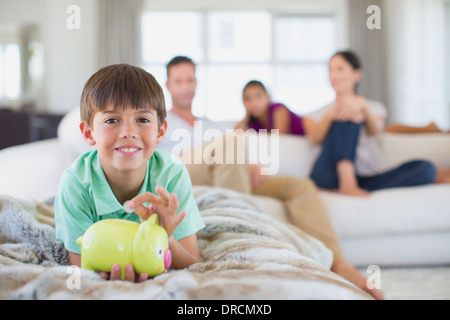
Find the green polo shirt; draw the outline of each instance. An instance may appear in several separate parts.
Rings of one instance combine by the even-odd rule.
[[[122,219],[134,221],[140,223],[140,217],[135,213],[127,214],[115,196],[110,187],[101,166],[97,151],[92,151],[81,156],[64,172],[61,178],[61,184],[55,200],[55,220],[56,238],[62,241],[68,251],[79,254],[81,250],[75,241],[95,222],[105,219]],[[191,235],[205,227],[192,192],[192,186],[190,178],[184,163],[170,153],[157,149],[147,163],[147,169],[145,178],[138,195],[147,192],[157,194],[155,190],[156,185],[162,185],[168,192],[177,194],[180,205],[178,213],[184,210],[187,214],[174,233],[175,239],[179,240]]]

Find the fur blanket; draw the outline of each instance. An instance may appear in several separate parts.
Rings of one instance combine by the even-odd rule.
[[[366,299],[370,297],[362,291],[329,270],[332,257],[331,252],[320,242],[292,226],[278,221],[264,214],[251,197],[231,191],[204,187],[194,187],[194,193],[206,226],[198,235],[199,247],[202,261],[183,270],[172,270],[144,283],[136,284],[119,281],[104,281],[96,273],[69,266],[67,254],[62,244],[55,240],[53,213],[52,207],[31,200],[21,201],[6,196],[0,197],[0,299]]]

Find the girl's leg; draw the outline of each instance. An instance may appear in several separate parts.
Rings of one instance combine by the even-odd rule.
[[[400,166],[400,167],[379,175],[371,177],[358,177],[358,182],[361,187],[369,191],[373,191],[381,189],[405,187],[425,185],[434,183],[436,179],[437,171],[436,167],[430,161],[411,161]]]
[[[363,196],[368,194],[362,190],[358,186],[355,172],[354,163],[356,156],[356,150],[362,125],[349,122],[334,122],[323,145],[323,149],[312,170],[311,178],[319,188],[333,190],[339,189],[341,193],[358,195]]]

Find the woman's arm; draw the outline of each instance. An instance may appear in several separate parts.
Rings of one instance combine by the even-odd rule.
[[[241,129],[244,130],[248,129],[248,126],[250,118],[250,115],[247,111],[246,115],[243,120],[242,120],[236,125],[235,130]]]
[[[348,96],[350,97],[338,98],[336,100],[336,113],[334,118],[338,121],[350,121],[356,123],[363,123],[369,135],[376,135],[382,131],[383,131],[385,123],[385,116],[375,116],[369,108],[367,100],[362,96]]]
[[[363,108],[363,112],[365,116],[365,126],[368,134],[371,135],[376,135],[383,131],[383,129],[385,125],[385,117],[375,116],[371,113],[366,103]]]
[[[330,108],[325,115],[323,119],[319,122],[317,122],[312,119],[307,117],[303,118],[303,123],[306,134],[308,138],[313,144],[318,145],[322,145],[325,140],[333,122],[334,121],[333,116],[333,108]]]

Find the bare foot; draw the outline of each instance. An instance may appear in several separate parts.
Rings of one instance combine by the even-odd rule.
[[[444,184],[448,183],[446,184],[450,183],[450,178],[448,177],[440,177],[438,176],[435,181],[435,183],[440,184]]]
[[[332,269],[330,270],[341,276],[358,287],[371,295],[378,300],[384,300],[384,297],[382,291],[378,289],[369,289],[367,285],[367,281],[365,277],[355,268],[346,261],[339,261],[333,264]]]
[[[348,188],[342,187],[337,190],[338,193],[351,196],[362,197],[370,197],[370,193],[366,190],[362,189],[358,187],[354,187]]]
[[[352,161],[346,159],[339,161],[336,167],[339,180],[339,186],[338,193],[354,196],[363,197],[369,197],[370,193],[367,191],[359,188],[357,178],[356,179],[355,167]]]
[[[435,183],[450,183],[450,169],[439,169],[437,173],[437,177],[436,178]]]

